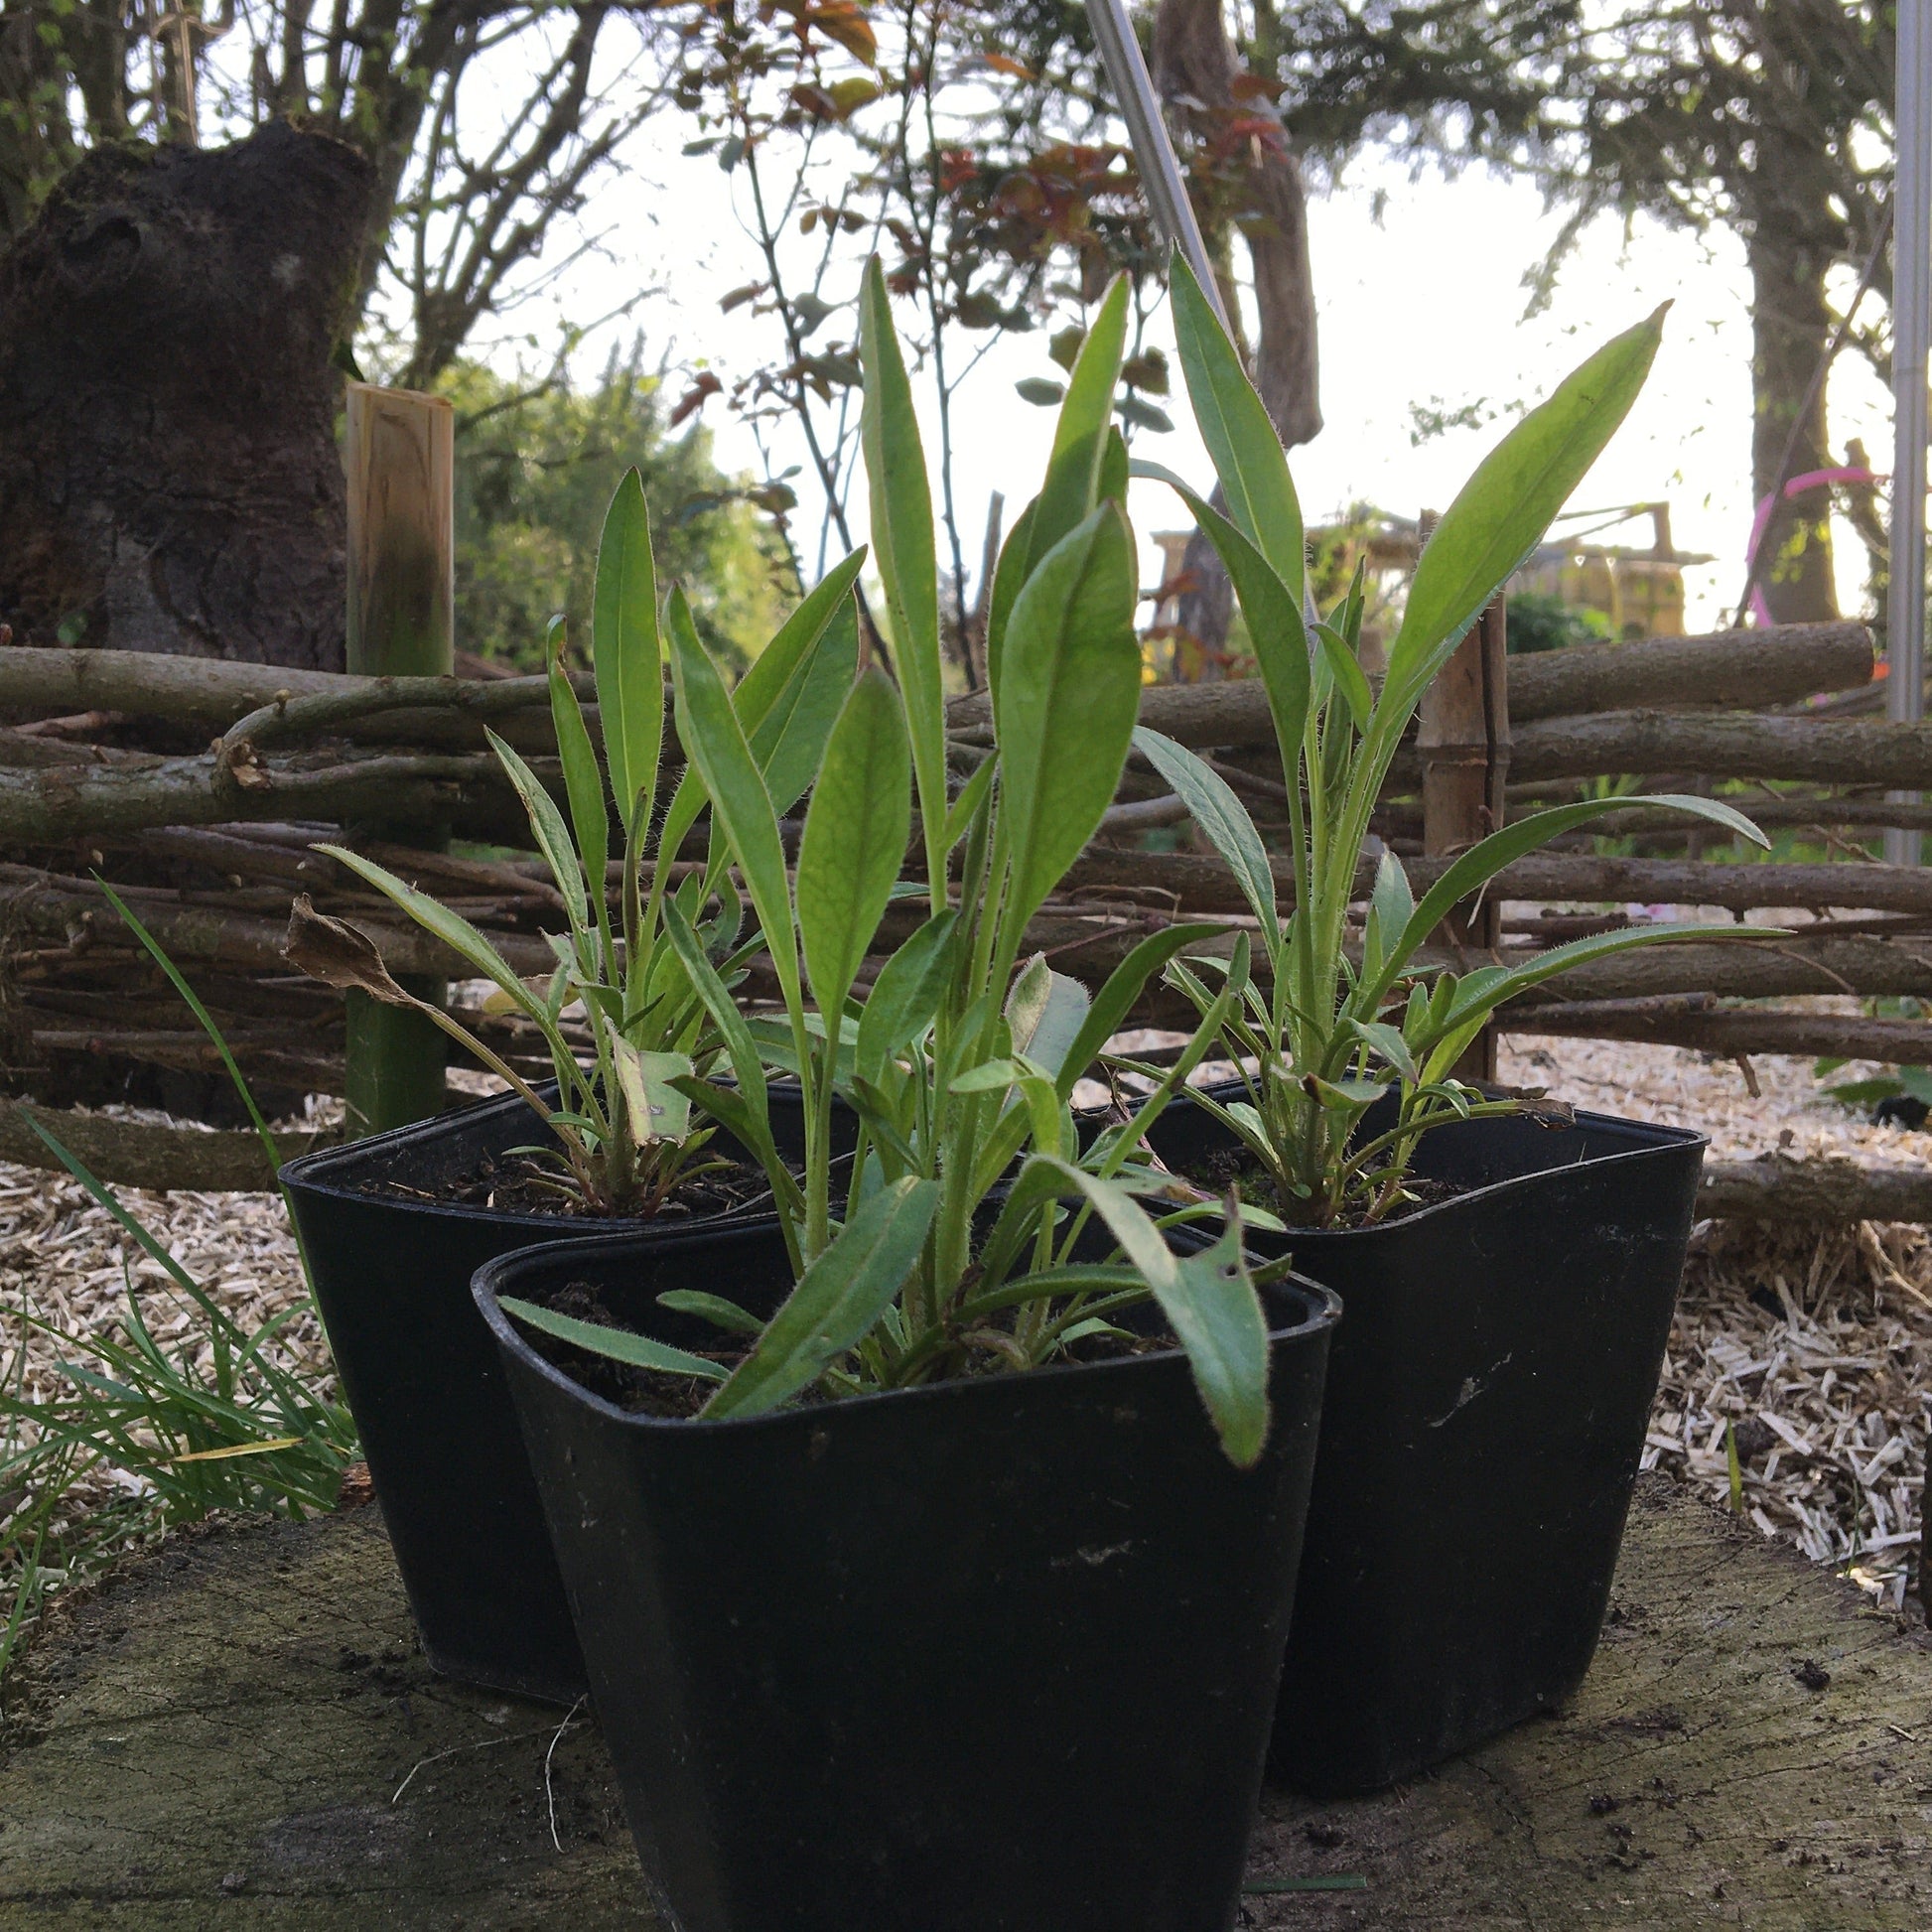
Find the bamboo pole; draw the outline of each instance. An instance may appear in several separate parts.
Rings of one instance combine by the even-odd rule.
[[[454,671],[454,415],[447,399],[353,383],[347,389],[348,613],[346,669],[353,675],[439,677]],[[416,1011],[383,1005],[352,989],[345,993],[345,1114],[350,1137],[408,1124],[439,1112],[445,1099],[446,1037],[434,1024]],[[402,982],[417,997],[440,1004],[448,995],[443,979]],[[387,838],[394,828],[373,820],[350,828],[351,839]]]

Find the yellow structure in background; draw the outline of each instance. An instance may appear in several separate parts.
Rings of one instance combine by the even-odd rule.
[[[1573,513],[1564,521],[1587,524],[1576,534],[1559,534],[1539,548],[1507,585],[1508,595],[1545,597],[1595,621],[1606,636],[1622,639],[1685,633],[1685,567],[1714,561],[1707,555],[1677,552],[1672,539],[1668,502]],[[1344,519],[1309,530],[1312,588],[1323,607],[1342,595],[1359,561],[1365,563],[1368,595],[1361,646],[1365,669],[1380,670],[1387,640],[1394,632],[1418,553],[1418,522],[1363,505]],[[1153,535],[1164,556],[1161,585],[1148,595],[1156,607],[1152,626],[1144,633],[1143,652],[1147,681],[1198,682],[1253,673],[1237,609],[1226,651],[1211,654],[1177,622],[1189,531],[1163,531]],[[1651,522],[1649,547],[1598,542],[1598,534],[1643,517]]]

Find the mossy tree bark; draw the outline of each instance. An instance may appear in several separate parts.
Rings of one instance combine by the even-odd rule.
[[[333,425],[340,386],[331,355],[351,306],[375,174],[367,161],[344,143],[275,123],[227,149],[115,145],[94,150],[67,175],[0,267],[0,616],[21,642],[65,642],[341,670],[344,660],[345,488]]]

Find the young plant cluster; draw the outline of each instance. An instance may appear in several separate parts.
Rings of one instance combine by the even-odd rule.
[[[1457,1058],[1501,1002],[1587,959],[1707,928],[1654,927],[1579,941],[1520,965],[1445,971],[1421,950],[1447,914],[1514,859],[1624,799],[1568,805],[1509,826],[1458,857],[1421,900],[1385,853],[1358,937],[1349,914],[1375,800],[1422,694],[1485,605],[1538,540],[1636,396],[1659,340],[1660,317],[1616,338],[1501,442],[1446,516],[1422,557],[1379,692],[1359,665],[1360,580],[1324,619],[1308,607],[1302,518],[1279,439],[1200,289],[1174,264],[1175,318],[1188,390],[1229,508],[1225,515],[1170,477],[1228,564],[1275,718],[1291,820],[1283,909],[1275,857],[1224,780],[1189,751],[1135,724],[1142,677],[1127,451],[1112,421],[1129,318],[1125,283],[1106,294],[1071,371],[1043,483],[1005,543],[991,593],[986,649],[995,745],[975,767],[946,740],[933,506],[906,368],[877,261],[862,290],[863,440],[889,663],[854,672],[856,553],[817,590],[733,692],[672,589],[660,610],[639,489],[625,483],[600,552],[595,645],[610,801],[571,685],[552,655],[553,710],[571,810],[568,823],[511,749],[496,743],[571,915],[546,992],[526,989],[473,928],[363,859],[336,853],[485,973],[552,1042],[562,1097],[555,1105],[514,1081],[559,1137],[569,1185],[605,1208],[654,1207],[716,1123],[764,1169],[795,1283],[769,1321],[717,1295],[666,1297],[730,1337],[713,1358],[512,1301],[517,1319],[632,1364],[711,1383],[705,1417],[752,1417],[813,1392],[835,1397],[1047,1363],[1080,1346],[1122,1343],[1146,1303],[1182,1346],[1228,1455],[1252,1462],[1268,1430],[1265,1279],[1244,1257],[1242,1208],[1188,1195],[1142,1148],[1151,1123],[1211,1049],[1243,1061],[1246,1099],[1204,1101],[1243,1143],[1286,1219],[1300,1226],[1376,1220],[1400,1204],[1417,1140],[1443,1122],[1510,1110],[1452,1077]],[[1139,944],[1095,994],[1027,947],[1028,926],[1101,823],[1136,745],[1180,796],[1243,885],[1257,933],[1177,923]],[[1197,1028],[1124,1120],[1080,1120],[1071,1094],[1157,974],[1195,1002]],[[686,766],[651,840],[666,660]],[[773,1129],[772,1074],[803,1091],[803,1158]],[[608,805],[625,828],[621,926],[605,910]],[[761,948],[781,1011],[749,1015],[735,980]],[[923,914],[863,986],[889,908],[910,897]],[[579,1069],[558,1027],[573,1000],[590,1019],[596,1063]],[[1749,822],[1717,800],[1659,799],[1755,838]],[[709,806],[707,857],[676,877],[680,845]],[[364,959],[338,970],[385,998],[408,998]],[[780,820],[810,790],[794,864]],[[1218,1218],[1216,1238],[1176,1224]]]
[[[1351,923],[1357,869],[1379,793],[1425,692],[1488,602],[1528,556],[1635,400],[1659,345],[1663,311],[1605,345],[1517,426],[1477,469],[1423,550],[1379,691],[1361,669],[1362,574],[1324,619],[1307,602],[1302,515],[1282,446],[1226,336],[1183,261],[1173,269],[1176,334],[1187,388],[1229,510],[1224,515],[1161,468],[1137,467],[1177,490],[1229,570],[1266,688],[1288,800],[1291,906],[1279,905],[1276,861],[1231,786],[1193,752],[1147,728],[1135,740],[1232,870],[1257,922],[1260,968],[1220,1019],[1234,976],[1209,959],[1173,963],[1168,975],[1226,1038],[1246,1089],[1245,1098],[1195,1097],[1241,1142],[1271,1206],[1296,1227],[1371,1224],[1414,1198],[1407,1179],[1420,1137],[1446,1123],[1520,1110],[1453,1077],[1452,1068],[1501,1005],[1562,972],[1637,946],[1716,934],[1710,926],[1659,923],[1578,940],[1523,961],[1456,972],[1422,956],[1447,915],[1517,860],[1611,810],[1647,804],[1693,813],[1765,846],[1757,827],[1724,802],[1691,796],[1599,797],[1538,812],[1507,825],[1459,854],[1419,900],[1394,853],[1383,850],[1358,937]]]
[[[652,1216],[679,1183],[693,1178],[709,1131],[693,1122],[683,1080],[714,1065],[717,1041],[684,961],[686,951],[729,986],[763,942],[747,930],[717,822],[703,861],[680,864],[679,853],[707,804],[695,773],[683,773],[660,820],[655,818],[665,713],[662,621],[695,637],[688,604],[675,587],[661,611],[641,480],[633,469],[622,480],[608,513],[598,552],[593,611],[593,658],[605,757],[601,769],[582,708],[564,666],[562,625],[553,626],[547,658],[552,721],[563,766],[568,819],[520,755],[492,731],[488,742],[517,794],[565,909],[568,932],[549,936],[557,967],[541,989],[526,984],[476,926],[373,861],[339,845],[319,846],[373,886],[495,986],[499,997],[540,1031],[553,1062],[556,1096],[540,1092],[443,1007],[416,998],[396,982],[364,935],[297,900],[288,956],[311,975],[425,1014],[518,1092],[554,1136],[551,1144],[515,1150],[551,1173],[543,1184],[595,1214]],[[810,785],[856,663],[857,635],[851,593],[861,560],[854,557],[827,576],[771,640],[732,695],[732,715],[775,810],[789,810]],[[594,1046],[590,1065],[581,1064],[561,1023],[571,1005],[579,1005]],[[621,832],[621,923],[612,921],[608,881],[614,815]],[[683,946],[666,939],[674,922]]]

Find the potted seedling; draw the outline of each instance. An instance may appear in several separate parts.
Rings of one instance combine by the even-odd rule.
[[[667,615],[679,728],[766,939],[783,1013],[747,1021],[677,907],[666,926],[724,1041],[734,1081],[683,1083],[766,1167],[777,1222],[694,1230],[674,1243],[573,1243],[505,1258],[481,1272],[476,1295],[502,1348],[653,1900],[688,1932],[1219,1932],[1233,1922],[1290,1604],[1333,1301],[1322,1290],[1247,1265],[1236,1206],[1215,1239],[1159,1219],[1136,1196],[1168,1184],[1133,1150],[1242,993],[1239,960],[1192,1046],[1133,1121],[1080,1144],[1069,1096],[1152,974],[1209,928],[1183,927],[1144,942],[1095,994],[1026,950],[1027,924],[1101,821],[1126,761],[1141,682],[1124,452],[1110,422],[1127,316],[1124,284],[1103,302],[1067,390],[1045,485],[1007,546],[988,648],[996,749],[954,797],[948,791],[931,510],[909,388],[876,261],[862,293],[866,459],[895,678],[873,666],[854,683],[830,738],[789,877],[772,799],[721,681],[674,592]],[[853,997],[903,862],[916,790],[925,917]],[[803,1086],[806,1160],[794,1175],[768,1122],[770,1070]],[[835,1090],[857,1114],[857,1160],[835,1172],[828,1129]]]
[[[593,638],[603,768],[554,636],[549,661],[551,712],[565,782],[567,817],[514,749],[492,737],[492,749],[525,807],[565,914],[548,983],[527,986],[470,921],[352,850],[323,847],[445,943],[539,1033],[553,1061],[553,1082],[536,1086],[450,1014],[399,987],[365,934],[297,900],[287,949],[292,962],[329,983],[422,1010],[511,1087],[509,1095],[287,1164],[281,1176],[428,1657],[448,1675],[566,1703],[583,1692],[582,1664],[496,1353],[469,1296],[470,1277],[486,1259],[590,1226],[648,1235],[753,1204],[766,1191],[760,1173],[692,1114],[678,1078],[711,1067],[715,1032],[664,925],[677,915],[711,972],[733,977],[759,940],[743,923],[721,840],[679,874],[678,853],[705,806],[701,782],[686,770],[657,820],[665,694],[657,593],[642,485],[634,471],[620,484],[603,530],[595,577]],[[735,691],[734,714],[775,803],[787,810],[807,787],[857,658],[850,589],[863,559],[853,556],[802,602]],[[620,912],[610,910],[606,871],[614,852],[622,858]],[[583,1064],[564,1025],[573,1005],[591,1041]],[[779,1137],[796,1146],[796,1120],[779,1120]]]
[[[1594,800],[1535,813],[1463,851],[1418,900],[1396,856],[1383,852],[1357,932],[1357,871],[1378,794],[1426,688],[1588,469],[1638,392],[1659,342],[1661,315],[1615,339],[1579,368],[1484,460],[1423,550],[1379,692],[1358,665],[1361,579],[1323,620],[1305,603],[1302,521],[1282,448],[1226,338],[1184,265],[1174,264],[1175,318],[1185,379],[1229,507],[1225,517],[1173,479],[1229,568],[1268,692],[1288,799],[1287,895],[1278,895],[1276,863],[1229,785],[1197,756],[1146,729],[1136,741],[1239,880],[1255,919],[1257,972],[1219,1026],[1242,1077],[1176,1103],[1153,1138],[1169,1166],[1218,1188],[1233,1185],[1287,1231],[1251,1237],[1340,1293],[1348,1315],[1337,1336],[1273,1761],[1296,1784],[1322,1793],[1372,1789],[1409,1775],[1565,1697],[1586,1671],[1599,1630],[1688,1241],[1705,1137],[1492,1095],[1453,1077],[1455,1063],[1499,1005],[1570,968],[1636,946],[1714,934],[1708,926],[1647,925],[1562,945],[1526,961],[1451,969],[1423,955],[1446,915],[1516,859],[1610,808],[1666,804],[1764,844],[1753,825],[1723,803],[1695,797]],[[1226,986],[1202,962],[1168,969],[1204,1016],[1226,1009]]]

